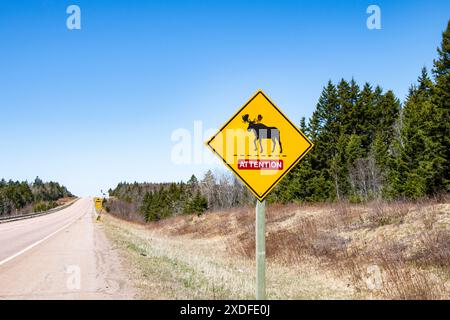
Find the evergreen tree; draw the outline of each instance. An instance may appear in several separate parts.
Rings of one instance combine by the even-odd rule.
[[[450,19],[444,32],[443,31],[441,46],[437,49],[439,58],[434,61],[433,76],[434,74],[435,84],[433,92],[432,100],[436,107],[436,129],[435,140],[436,138],[439,144],[439,148],[433,152],[439,153],[443,160],[440,168],[435,168],[441,175],[441,179],[436,179],[434,188],[436,192],[440,190],[445,190],[448,192],[450,188],[450,106]]]
[[[72,196],[70,192],[65,187],[53,182],[44,183],[40,178],[36,178],[34,183],[31,184],[26,181],[21,182],[17,181],[11,181],[6,182],[4,179],[0,180],[0,214],[10,214],[14,212],[29,211],[26,207],[31,207],[40,204],[40,208],[45,209],[56,206],[55,201],[61,198]]]
[[[445,160],[439,152],[441,148],[440,142],[436,135],[440,134],[436,131],[436,126],[439,126],[438,114],[435,106],[432,101],[433,84],[428,75],[426,68],[423,68],[421,75],[418,79],[418,85],[412,88],[405,104],[402,116],[401,140],[397,145],[399,155],[394,162],[394,168],[392,172],[392,187],[390,191],[391,197],[401,196],[412,198],[416,198],[435,193],[442,179],[442,171],[439,169],[443,168]]]
[[[340,109],[337,90],[333,83],[330,80],[327,85],[323,90],[316,108],[311,118],[309,129],[310,136],[315,146],[310,155],[307,156],[310,162],[311,168],[315,173],[307,173],[310,179],[305,183],[312,184],[311,189],[319,192],[310,196],[316,199],[326,200],[335,193],[332,180],[329,169],[329,162],[336,154],[336,147],[340,134],[340,127],[338,121],[338,117]]]
[[[356,121],[355,129],[349,133],[354,134],[361,136],[361,140],[362,145],[366,151],[372,140],[373,136],[376,126],[377,117],[376,113],[378,109],[375,103],[375,94],[372,89],[371,85],[369,83],[365,83],[364,87],[360,93],[359,98],[356,104],[356,111],[353,115],[354,121]]]
[[[199,185],[197,177],[194,175],[193,174],[189,180],[188,179],[187,185],[193,188],[194,189],[196,189],[198,186]]]

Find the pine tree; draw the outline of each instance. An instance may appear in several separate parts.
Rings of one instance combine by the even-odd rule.
[[[394,94],[390,89],[387,93],[381,96],[375,115],[377,120],[373,121],[375,126],[372,130],[371,141],[372,143],[377,133],[384,133],[384,137],[386,142],[390,141],[393,137],[394,131],[394,127],[395,123],[399,116],[400,108],[400,101]]]
[[[189,179],[187,183],[188,185],[194,187],[192,188],[197,188],[198,186],[198,181],[197,177],[193,174],[190,179]]]
[[[196,213],[197,215],[201,215],[205,211],[208,209],[208,205],[207,200],[203,195],[201,195],[200,191],[197,191],[195,196],[192,202],[192,213]]]
[[[338,104],[336,118],[336,125],[339,129],[337,132],[338,136],[344,134],[350,134],[354,133],[357,127],[358,119],[356,114],[357,110],[356,107],[356,103],[358,99],[359,92],[359,88],[353,78],[350,83],[342,79],[337,86]]]
[[[434,187],[435,191],[443,190],[450,191],[450,106],[450,21],[449,19],[446,30],[443,33],[442,38],[441,47],[437,49],[439,58],[434,61],[433,76],[434,74],[435,84],[433,92],[432,100],[436,107],[436,119],[437,123],[435,128],[436,132],[435,137],[439,144],[439,148],[433,152],[439,153],[444,160],[440,168],[434,168],[441,173],[441,178],[434,181],[435,185]]]
[[[155,221],[159,219],[154,207],[155,205],[153,194],[152,192],[146,192],[144,196],[143,201],[141,207],[141,212],[145,215],[145,219],[147,222],[150,221]]]
[[[372,140],[374,131],[376,126],[375,121],[377,121],[377,116],[376,112],[378,108],[376,107],[374,99],[375,95],[370,84],[366,82],[360,94],[357,104],[356,111],[353,115],[354,119],[356,122],[355,128],[351,133],[361,136],[363,146],[366,151]]]
[[[333,185],[333,181],[329,169],[329,162],[336,154],[336,147],[340,134],[340,128],[338,119],[340,108],[337,89],[330,80],[327,85],[323,90],[315,111],[312,116],[309,126],[309,134],[315,145],[315,147],[308,156],[313,173],[307,173],[310,177],[307,184],[311,184],[311,190],[315,190],[316,194],[307,196],[316,199],[324,200],[334,196],[335,193]]]
[[[397,143],[398,152],[398,156],[393,163],[394,167],[391,179],[392,187],[389,194],[393,197],[400,196],[411,198],[417,198],[437,192],[442,184],[442,170],[445,160],[439,151],[442,147],[438,138],[439,133],[437,129],[439,122],[437,109],[432,100],[433,84],[428,75],[426,68],[423,68],[421,75],[418,79],[418,84],[411,89],[403,110],[402,116],[401,141]]]

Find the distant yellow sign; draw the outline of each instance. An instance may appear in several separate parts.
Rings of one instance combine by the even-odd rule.
[[[238,110],[224,126],[206,143],[245,184],[261,202],[275,186],[313,147],[312,143],[280,110],[262,91],[258,91],[242,108]]]
[[[95,207],[97,210],[101,210],[102,209],[102,205],[103,201],[101,198],[96,198],[94,199]]]

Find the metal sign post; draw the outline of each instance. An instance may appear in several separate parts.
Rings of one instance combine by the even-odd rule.
[[[265,214],[266,200],[261,201],[257,200],[256,207],[256,224],[255,228],[256,238],[256,300],[266,300],[266,291],[265,268],[265,259],[266,255],[265,236],[266,231]]]

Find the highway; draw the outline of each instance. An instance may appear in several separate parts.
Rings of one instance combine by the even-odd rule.
[[[95,220],[94,205],[92,199],[86,198],[79,200],[66,209],[43,216],[17,221],[0,224],[0,299],[132,299],[133,291],[128,285],[126,275],[122,269],[119,255],[112,247],[105,235],[102,223]]]

